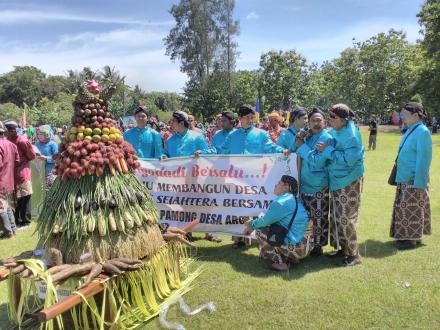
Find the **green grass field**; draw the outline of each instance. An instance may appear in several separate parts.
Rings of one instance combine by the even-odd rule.
[[[391,212],[395,189],[386,183],[396,154],[400,133],[381,133],[378,137],[378,150],[366,152],[366,170],[359,231],[360,250],[363,257],[363,264],[352,268],[338,268],[328,257],[310,258],[291,268],[288,273],[282,274],[269,270],[264,262],[258,259],[258,251],[255,245],[248,249],[237,251],[232,249],[230,239],[226,236],[223,243],[218,244],[200,240],[196,241],[198,264],[204,266],[204,273],[196,280],[194,288],[183,298],[193,308],[209,301],[216,303],[217,311],[213,313],[204,311],[193,317],[184,317],[176,305],[171,308],[168,317],[169,321],[181,323],[188,329],[403,329],[440,329],[440,231],[439,227],[440,213],[440,135],[433,136],[433,162],[431,166],[431,198],[433,235],[423,240],[424,245],[418,249],[402,252],[396,250],[393,242],[388,236]],[[32,236],[32,228],[18,233],[16,240],[0,241],[0,257],[10,256],[35,246],[36,238]],[[6,310],[7,292],[5,283],[0,283],[0,329],[6,328],[8,323]],[[154,319],[143,329],[156,329],[161,328],[158,319]],[[363,131],[365,143],[368,133]]]

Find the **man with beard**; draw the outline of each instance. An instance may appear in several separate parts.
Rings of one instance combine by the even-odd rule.
[[[314,226],[314,249],[310,255],[318,256],[323,254],[323,249],[328,243],[329,222],[328,218],[329,212],[329,195],[327,161],[325,158],[321,158],[315,157],[318,155],[316,147],[318,143],[322,143],[327,144],[331,137],[324,127],[325,122],[324,113],[315,107],[308,115],[308,120],[310,127],[309,135],[298,134],[296,140],[296,152],[301,158],[301,184],[300,189],[302,201],[308,212]]]

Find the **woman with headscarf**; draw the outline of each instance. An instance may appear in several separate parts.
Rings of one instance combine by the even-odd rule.
[[[429,179],[429,170],[432,157],[432,141],[429,129],[425,125],[423,121],[425,114],[422,103],[411,102],[406,104],[402,111],[404,123],[409,127],[403,136],[399,145],[399,150],[396,161],[397,170],[395,180],[397,187],[393,210],[392,220],[390,232],[390,236],[396,240],[397,248],[402,250],[416,247],[421,242],[422,236],[431,234],[431,215],[428,185]]]
[[[359,247],[357,237],[357,225],[359,220],[360,200],[362,188],[364,169],[364,148],[359,130],[356,128],[353,121],[354,115],[353,111],[345,104],[335,104],[329,111],[329,120],[332,128],[329,132],[331,138],[327,143],[319,142],[316,147],[321,157],[328,161],[329,184],[331,195],[330,205],[332,209],[330,227],[332,245],[338,250],[333,256],[344,256],[339,266],[353,266],[361,263],[361,258],[359,252]]]
[[[49,191],[54,181],[56,176],[52,172],[55,162],[53,159],[54,155],[58,154],[58,144],[55,142],[53,140],[54,133],[52,129],[49,125],[42,125],[36,128],[36,141],[35,145],[40,153],[37,154],[37,158],[45,162],[45,191]]]
[[[265,215],[255,220],[250,220],[245,223],[244,235],[249,235],[256,229],[256,236],[259,243],[260,256],[266,259],[270,260],[272,268],[279,271],[285,271],[289,268],[288,263],[298,263],[300,259],[307,257],[313,248],[313,243],[312,222],[309,220],[307,212],[298,197],[298,182],[294,177],[287,175],[283,175],[275,187],[274,192],[278,197],[272,201]],[[275,239],[271,233],[270,228],[271,225],[279,225],[286,229],[287,231],[281,245],[273,243]]]

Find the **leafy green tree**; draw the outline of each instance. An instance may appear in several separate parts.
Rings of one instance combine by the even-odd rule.
[[[0,76],[0,103],[13,103],[19,106],[23,106],[25,104],[35,104],[43,95],[43,89],[42,82],[45,80],[46,76],[41,70],[31,66],[15,66],[13,71],[7,73]]]
[[[0,104],[0,121],[11,120],[19,121],[21,119],[22,115],[22,109],[13,103],[8,102],[10,103],[6,103]]]
[[[423,50],[424,60],[419,70],[417,83],[415,85],[414,91],[419,93],[423,97],[423,102],[430,115],[440,115],[440,1],[436,0],[427,0],[418,15],[419,22],[423,29],[424,38],[421,44],[421,49]]]
[[[293,105],[300,105],[304,99],[305,95],[304,88],[304,84],[307,73],[306,59],[294,50],[287,51],[271,51],[261,55],[260,61],[261,73],[261,86],[262,92],[265,97],[265,106],[269,111],[276,110],[281,108],[286,110],[289,106],[289,101]]]
[[[254,104],[256,100],[260,95],[260,76],[259,72],[255,70],[251,71],[242,70],[235,73],[233,77],[234,91],[232,105],[235,110],[238,110],[239,106],[243,104]]]
[[[225,94],[230,107],[233,98],[232,83],[232,77],[235,66],[236,46],[234,36],[238,34],[238,22],[232,18],[235,1],[231,0],[181,0],[177,5],[173,5],[170,11],[174,18],[176,23],[164,40],[166,47],[166,54],[170,56],[173,61],[177,59],[181,60],[181,71],[187,74],[189,78],[185,88],[185,104],[194,115],[200,113],[205,119],[212,114],[211,108],[216,108],[221,104],[223,108]],[[223,84],[214,90],[210,89],[213,81]],[[206,100],[212,100],[214,105],[208,105]],[[220,99],[213,99],[213,95],[219,95]],[[227,85],[226,91],[223,85]],[[226,80],[224,75],[226,72]]]

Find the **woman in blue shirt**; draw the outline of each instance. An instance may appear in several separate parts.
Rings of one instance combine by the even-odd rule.
[[[38,150],[37,158],[45,161],[45,178],[44,187],[45,191],[49,191],[56,177],[52,172],[55,162],[53,159],[54,155],[58,154],[58,144],[53,141],[53,132],[52,128],[48,125],[40,125],[36,130],[36,136],[37,140],[35,145]]]
[[[313,232],[312,223],[309,219],[307,212],[297,197],[298,191],[298,184],[295,178],[284,174],[276,185],[274,193],[279,197],[272,201],[265,215],[255,220],[250,220],[245,223],[244,235],[248,235],[255,229],[260,249],[260,256],[271,261],[273,270],[286,271],[288,268],[288,262],[296,263],[300,260],[308,256],[313,247]],[[287,229],[297,206],[297,212],[290,228],[285,238],[282,246],[276,247],[269,244],[267,235],[271,224],[279,224]]]
[[[316,147],[319,153],[319,157],[328,160],[329,186],[331,193],[331,209],[332,207],[330,228],[332,245],[339,251],[334,256],[343,256],[344,258],[340,264],[342,266],[353,266],[361,263],[357,238],[357,226],[359,219],[359,214],[364,168],[364,149],[359,131],[355,126],[353,120],[354,114],[350,108],[344,104],[335,104],[329,111],[329,120],[333,130],[329,131],[331,138],[327,143],[319,142]]]
[[[416,247],[421,242],[422,236],[431,234],[431,215],[428,185],[430,164],[432,159],[432,142],[430,132],[423,122],[425,115],[422,104],[414,102],[407,103],[402,111],[404,123],[409,127],[403,136],[399,145],[400,151],[397,158],[397,168],[396,179],[397,187],[393,210],[392,220],[390,232],[390,236],[397,240],[397,248],[402,250]]]

